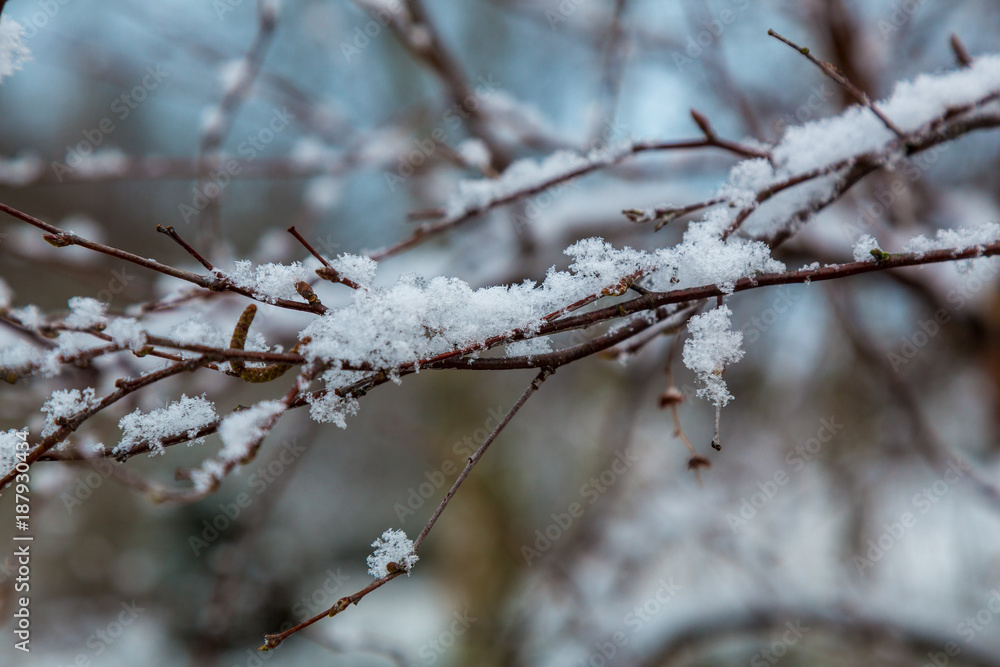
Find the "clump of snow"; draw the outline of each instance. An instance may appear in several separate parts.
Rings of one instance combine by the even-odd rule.
[[[747,240],[734,235],[723,241],[720,235],[732,220],[732,210],[720,208],[709,212],[703,221],[690,224],[685,232],[681,243],[675,246],[658,250],[656,254],[661,270],[652,276],[652,288],[660,291],[715,284],[728,293],[732,290],[737,280],[757,274],[785,271],[784,264],[770,257],[770,248],[762,242]]]
[[[490,165],[490,153],[488,148],[482,140],[477,138],[471,138],[463,141],[457,146],[456,150],[462,158],[467,164],[480,169],[484,169]]]
[[[910,240],[904,247],[904,251],[923,254],[935,250],[951,248],[962,249],[994,243],[1000,241],[1000,223],[987,223],[980,226],[938,230],[932,240],[923,235],[918,236]]]
[[[527,280],[521,284],[474,289],[459,279],[438,277],[429,280],[406,274],[389,288],[353,291],[350,303],[313,320],[299,335],[313,339],[302,352],[310,361],[321,359],[337,371],[347,364],[385,370],[477,345],[494,336],[505,337],[517,331],[532,333],[549,314],[593,294],[619,294],[635,276],[645,271],[652,285],[672,290],[705,284],[729,286],[738,279],[760,272],[783,271],[784,265],[770,258],[765,244],[734,238],[724,241],[717,237],[718,227],[703,223],[689,228],[683,243],[675,248],[651,252],[614,247],[600,239],[584,239],[564,251],[573,258],[567,272],[550,269],[542,285]]]
[[[771,149],[772,161],[756,158],[742,161],[733,167],[727,183],[719,190],[719,194],[738,208],[756,208],[756,195],[769,187],[801,175],[818,172],[831,165],[869,154],[877,155],[887,165],[903,157],[903,148],[896,145],[896,136],[869,108],[855,105],[833,117],[821,119],[788,128],[778,144]],[[950,111],[982,100],[1000,91],[1000,54],[976,57],[971,66],[943,73],[921,75],[911,81],[898,83],[889,99],[875,103],[879,110],[904,132],[919,131]],[[822,200],[837,183],[838,173],[832,172],[785,190],[767,201],[749,217],[743,226],[744,232],[757,236],[765,236],[786,225],[794,213]]]
[[[335,370],[324,372],[320,379],[329,387],[326,392],[308,394],[306,398],[310,405],[310,418],[319,423],[332,423],[342,429],[346,429],[346,418],[357,414],[359,404],[356,398],[343,398],[332,389],[342,384],[346,384],[351,380],[345,380],[344,376],[348,375]]]
[[[92,407],[96,404],[95,390],[89,387],[82,391],[76,389],[68,390],[55,390],[41,408],[46,415],[42,433],[43,439],[60,429],[55,420],[71,417],[75,414]]]
[[[731,204],[740,208],[752,207],[756,205],[757,192],[765,188],[773,182],[775,175],[774,167],[766,158],[744,160],[733,167],[730,172],[728,182],[717,191],[717,196],[727,199]]]
[[[414,552],[414,545],[403,530],[388,529],[371,544],[376,548],[375,552],[367,557],[368,572],[377,579],[381,579],[396,571],[403,570],[408,574],[419,558]]]
[[[27,436],[27,429],[17,430],[12,429],[5,431],[0,431],[0,475],[5,475],[13,470],[18,462],[18,450],[26,454],[25,444]]]
[[[105,313],[108,305],[91,297],[71,297],[68,302],[71,312],[65,319],[65,324],[70,327],[85,329],[105,324]]]
[[[691,318],[688,324],[688,330],[691,336],[685,343],[683,350],[683,359],[685,366],[695,372],[704,386],[697,391],[697,395],[708,399],[718,407],[724,406],[733,398],[722,376],[727,365],[735,363],[742,359],[744,353],[741,347],[743,336],[742,331],[731,331],[731,312],[728,306],[722,306],[711,311]]]
[[[142,349],[146,344],[146,334],[139,322],[133,318],[121,317],[115,319],[105,328],[104,333],[111,336],[113,342],[124,349],[128,349],[136,352]]]
[[[191,477],[195,490],[199,492],[209,491],[223,479],[229,469],[244,462],[252,453],[255,447],[266,434],[269,423],[287,409],[283,402],[274,400],[260,402],[249,408],[235,412],[221,421],[218,430],[223,446],[218,457],[205,460],[200,467],[191,472]]]
[[[26,328],[36,331],[46,322],[37,306],[30,304],[21,308],[11,310],[10,314],[15,318]]]
[[[45,352],[24,341],[19,341],[12,346],[0,349],[0,379],[10,374],[19,374],[40,365],[44,364],[46,357]]]
[[[877,261],[875,257],[872,253],[873,250],[881,250],[877,240],[868,234],[862,234],[853,246],[853,256],[856,262],[873,262]]]
[[[277,263],[266,263],[254,267],[250,260],[237,260],[232,271],[225,275],[216,269],[215,273],[228,278],[236,285],[249,290],[258,298],[269,303],[275,303],[278,299],[300,300],[301,298],[295,288],[297,281],[307,281],[313,277],[313,273],[307,269],[298,261],[288,265]]]
[[[188,397],[183,393],[181,399],[169,404],[165,408],[153,410],[147,413],[137,410],[119,420],[119,427],[123,433],[121,440],[113,452],[118,453],[126,452],[137,444],[147,441],[150,445],[150,454],[163,453],[162,443],[169,438],[183,434],[192,439],[199,430],[215,421],[217,417],[213,403],[205,399],[204,395],[197,397]],[[188,442],[188,445],[203,443],[203,438]]]
[[[506,345],[505,349],[507,357],[529,357],[550,352],[551,348],[550,340],[546,337],[537,337],[514,342]]]
[[[230,461],[240,461],[250,453],[251,449],[265,434],[265,428],[268,422],[286,410],[284,403],[276,400],[261,402],[247,409],[236,412],[226,417],[219,426],[219,434],[223,444],[223,448],[220,454],[223,459]]]
[[[185,344],[196,344],[217,347],[229,347],[230,336],[203,317],[196,317],[180,323],[173,327],[170,331],[169,336],[176,341]]]
[[[343,277],[366,289],[370,288],[373,284],[378,264],[368,256],[343,253],[330,262],[331,266]]]
[[[16,71],[22,69],[24,61],[31,59],[31,52],[22,42],[26,30],[21,24],[7,16],[3,16],[0,20],[0,80],[11,75]]]

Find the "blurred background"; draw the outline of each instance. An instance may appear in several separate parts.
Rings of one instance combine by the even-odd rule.
[[[105,467],[40,463],[33,468],[32,653],[12,649],[13,560],[2,561],[0,663],[31,665],[609,665],[1000,665],[1000,529],[998,425],[1000,322],[997,259],[825,283],[753,290],[728,299],[747,354],[725,374],[735,400],[722,411],[723,451],[710,449],[715,410],[694,395],[695,377],[677,364],[682,428],[712,465],[695,477],[669,412],[658,408],[672,339],[662,336],[633,355],[586,359],[558,371],[522,410],[467,481],[432,533],[411,576],[395,580],[336,618],[320,622],[268,654],[255,653],[263,634],[300,622],[368,584],[368,545],[389,526],[417,534],[469,454],[526,387],[533,372],[425,372],[371,392],[345,431],[295,412],[282,420],[255,460],[208,499],[191,505],[159,505],[114,481]],[[897,81],[957,66],[949,38],[957,34],[973,56],[1000,50],[1000,13],[992,0],[713,0],[705,2],[424,0],[430,29],[405,30],[412,7],[383,0],[164,1],[9,0],[2,15],[20,22],[32,58],[0,83],[0,201],[90,238],[197,272],[201,268],[154,227],[168,224],[225,270],[238,258],[290,262],[308,255],[284,230],[293,223],[326,256],[375,250],[403,239],[467,180],[491,176],[515,160],[635,139],[699,138],[688,110],[700,110],[725,138],[776,141],[788,126],[837,114],[850,100],[806,61],[765,34],[772,27],[829,60],[875,98],[888,96]],[[596,234],[616,244],[653,249],[678,242],[684,222],[659,230],[627,221],[621,210],[699,201],[716,191],[737,159],[722,152],[694,151],[640,156],[483,217],[379,265],[379,285],[406,273],[456,276],[476,287],[534,279],[568,264],[563,248]],[[892,251],[913,235],[1000,219],[1000,132],[967,136],[863,181],[774,254],[789,266],[850,260],[853,241],[866,232]],[[113,312],[184,289],[184,285],[78,248],[53,249],[33,229],[8,217],[0,222],[0,276],[14,292],[13,303],[59,316],[71,296],[98,297]],[[223,412],[284,391],[202,371],[133,395],[77,433],[75,443],[117,444],[119,417],[203,393]],[[122,359],[0,387],[0,429],[41,426],[40,404],[56,388],[108,387],[140,362]],[[165,482],[219,448],[215,438],[119,464]],[[150,317],[151,329],[162,331],[193,315],[231,329],[247,301],[229,294]],[[255,329],[288,346],[309,317],[264,307]],[[450,53],[459,71],[437,67],[410,46],[437,42]],[[0,504],[0,539],[12,546],[14,504],[8,493]],[[0,345],[18,338],[0,327]]]

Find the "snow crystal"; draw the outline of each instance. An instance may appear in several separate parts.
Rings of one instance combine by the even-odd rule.
[[[45,438],[57,431],[59,427],[56,423],[57,419],[68,418],[81,411],[91,407],[96,403],[95,391],[92,387],[81,391],[76,389],[68,390],[55,390],[43,405],[41,411],[47,413],[41,436]]]
[[[409,575],[410,570],[419,558],[414,552],[414,545],[403,530],[388,529],[371,544],[376,548],[375,552],[367,557],[368,573],[377,579],[383,578],[392,573],[388,567],[393,564],[393,571],[404,570]]]
[[[320,379],[329,388],[326,392],[307,394],[306,399],[310,406],[310,418],[319,423],[332,423],[342,429],[346,429],[346,417],[357,414],[359,404],[356,398],[344,398],[336,394],[333,388],[351,383],[357,379],[358,373],[346,373],[335,370],[328,370],[321,375]]]
[[[732,313],[728,307],[724,305],[711,311],[691,318],[687,327],[692,337],[685,341],[683,352],[683,359],[685,366],[695,372],[700,380],[705,386],[697,391],[697,396],[708,398],[715,406],[724,406],[732,399],[722,375],[727,365],[738,362],[745,354],[741,348],[743,332],[730,330],[730,318]]]
[[[952,229],[937,230],[934,238],[930,239],[922,235],[912,238],[904,247],[904,251],[924,254],[934,250],[951,248],[962,249],[993,243],[1000,241],[1000,223],[988,223],[977,227],[964,227]]]
[[[22,69],[22,62],[31,59],[31,51],[21,42],[26,30],[21,24],[7,16],[3,16],[0,20],[0,80],[11,75],[16,71]]]
[[[278,299],[302,300],[295,288],[297,281],[308,281],[315,275],[298,261],[288,265],[277,263],[266,263],[254,267],[250,260],[237,260],[232,271],[227,274],[222,274],[217,269],[215,273],[228,276],[237,286],[250,290],[257,298],[269,303],[275,303]]]
[[[853,255],[856,262],[873,262],[877,260],[872,254],[872,250],[880,250],[877,240],[868,234],[862,234],[853,246]]]
[[[104,318],[107,304],[90,297],[71,297],[68,302],[71,312],[65,319],[65,325],[75,328],[86,329],[104,324]]]
[[[146,335],[141,325],[136,319],[132,318],[121,317],[115,319],[105,328],[104,333],[111,336],[113,342],[124,349],[128,349],[134,351],[140,351],[146,344]]]
[[[239,461],[249,454],[252,446],[256,444],[265,434],[265,427],[269,421],[286,410],[284,403],[276,400],[261,402],[247,409],[236,412],[226,417],[219,426],[219,434],[223,444],[223,448],[220,454],[222,458],[231,461]]]
[[[217,417],[213,403],[205,399],[204,395],[197,397],[188,397],[182,393],[181,399],[163,408],[144,413],[139,409],[119,420],[119,427],[123,433],[120,443],[115,449],[115,453],[126,452],[138,443],[149,442],[151,455],[162,451],[162,442],[170,437],[185,434],[191,439],[202,428],[214,422]],[[187,444],[200,444],[204,439],[198,439]]]
[[[378,264],[368,256],[343,253],[330,262],[331,266],[343,277],[357,284],[361,287],[367,289],[371,287],[374,280]]]
[[[27,436],[27,429],[17,430],[12,429],[5,431],[0,431],[0,475],[5,475],[13,470],[18,462],[18,452],[27,453],[25,447]]]

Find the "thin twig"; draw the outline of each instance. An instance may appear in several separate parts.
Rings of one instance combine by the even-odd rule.
[[[294,226],[290,226],[287,230],[292,235],[304,246],[307,251],[311,254],[327,268],[332,268],[329,262],[304,239]]]
[[[542,384],[554,371],[550,369],[543,369],[532,381],[519,399],[507,413],[482,444],[469,458],[465,466],[414,542],[413,549],[417,551],[463,482],[497,437],[506,427],[513,417]],[[364,596],[404,573],[399,570],[373,582],[355,594],[339,599],[329,610],[313,617],[283,632],[265,635],[265,643],[258,648],[260,652],[274,649],[290,636],[326,617],[331,617],[340,613],[352,604],[356,605]]]
[[[800,46],[792,41],[773,30],[769,29],[767,34],[775,38],[796,50],[819,68],[826,75],[844,88],[861,104],[874,113],[885,126],[900,138],[905,137],[905,133],[872,102],[868,95],[854,84],[832,64],[822,61],[813,56],[809,48]]]
[[[165,227],[157,224],[156,231],[164,234],[170,237],[209,271],[214,271],[215,267],[206,259],[192,247],[180,237],[173,226],[169,226]]]

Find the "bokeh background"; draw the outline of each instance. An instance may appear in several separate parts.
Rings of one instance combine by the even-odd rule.
[[[254,652],[263,634],[302,620],[366,585],[368,544],[389,526],[417,534],[452,480],[441,469],[459,465],[527,385],[533,373],[425,372],[371,392],[345,430],[289,414],[250,464],[208,499],[189,506],[157,505],[94,468],[41,462],[33,472],[32,653],[13,650],[11,560],[2,571],[0,663],[15,665],[637,665],[1000,665],[1000,504],[982,489],[1000,485],[997,421],[1000,377],[1000,298],[997,260],[740,293],[727,301],[744,336],[745,358],[725,374],[735,399],[722,413],[723,451],[710,449],[715,411],[693,394],[694,375],[676,366],[684,431],[713,465],[696,478],[668,413],[658,407],[671,340],[664,336],[630,357],[587,359],[561,370],[534,396],[470,477],[429,538],[414,571],[265,655]],[[180,267],[199,268],[154,226],[171,225],[224,269],[236,258],[289,262],[307,254],[283,229],[293,224],[326,255],[376,249],[404,238],[413,227],[409,213],[442,206],[463,179],[480,178],[503,160],[487,164],[441,81],[381,20],[394,3],[335,0],[286,0],[263,38],[260,6],[253,1],[9,0],[2,14],[21,22],[33,58],[0,84],[0,200],[62,227]],[[699,109],[723,136],[774,142],[787,126],[837,114],[849,101],[809,63],[765,34],[770,27],[808,45],[878,99],[899,80],[956,67],[949,37],[956,33],[973,56],[1000,50],[1000,13],[992,0],[427,1],[426,11],[476,94],[480,113],[510,160],[624,140],[697,138],[689,109]],[[700,151],[643,156],[492,214],[379,266],[381,285],[405,273],[457,276],[476,287],[544,277],[547,267],[566,268],[563,247],[597,234],[618,245],[653,248],[678,242],[683,221],[658,232],[626,220],[622,209],[701,200],[723,183],[734,157]],[[1000,133],[987,131],[945,145],[907,166],[868,177],[775,254],[790,266],[848,260],[858,235],[872,233],[891,251],[915,234],[999,220]],[[14,304],[59,314],[73,295],[100,298],[116,313],[184,286],[77,248],[52,249],[32,227],[0,220],[0,275],[15,292]],[[117,443],[120,416],[204,392],[223,412],[279,392],[203,371],[136,395],[79,432],[78,442]],[[137,361],[80,370],[0,388],[0,429],[41,425],[40,405],[55,388],[84,387]],[[240,166],[213,207],[189,216],[199,178],[196,159],[231,154]],[[168,482],[177,468],[194,466],[219,446],[213,439],[124,465]],[[194,313],[231,328],[246,302],[230,294],[152,319],[161,331]],[[255,324],[273,341],[290,343],[307,318],[274,311]],[[250,52],[260,70],[221,127],[218,112]],[[0,499],[0,539],[12,546],[13,499]],[[291,120],[267,135],[276,114]]]

